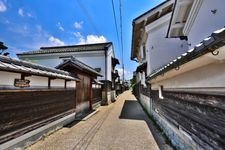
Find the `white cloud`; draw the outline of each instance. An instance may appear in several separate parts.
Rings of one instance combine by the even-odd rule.
[[[30,27],[28,24],[18,24],[14,23],[10,22],[12,23],[8,22],[11,24],[8,25],[8,29],[9,31],[15,33],[13,34],[17,34],[24,37],[27,37],[31,35],[30,33],[32,29]]]
[[[94,35],[87,35],[87,37],[85,37],[79,32],[75,32],[74,34],[76,38],[77,38],[79,42],[76,44],[89,44],[98,43],[102,43],[107,42],[107,40],[104,36],[100,35],[102,36]]]
[[[27,16],[32,18],[34,16],[32,14],[28,12],[27,15]]]
[[[82,29],[83,25],[82,27],[83,23],[83,21],[79,22],[75,22],[74,25],[75,29]]]
[[[6,25],[7,24],[10,24],[10,21],[9,20],[5,20]]]
[[[24,12],[22,8],[19,8],[18,13],[19,15],[23,17],[24,16]]]
[[[127,79],[131,79],[133,76],[133,72],[131,71],[129,71],[125,69],[124,72],[124,77],[127,81]],[[121,81],[122,79],[123,69],[121,68],[116,68],[116,71],[117,69],[120,76]]]
[[[0,12],[5,12],[7,9],[6,5],[1,1],[0,2]]]
[[[80,32],[75,32],[74,34],[76,38],[80,38],[83,37]]]
[[[60,31],[64,31],[64,29],[60,22],[58,22],[56,26],[57,26],[57,27]]]
[[[23,8],[19,8],[18,11],[18,15],[22,16],[20,17],[26,17],[24,16],[31,18],[33,18],[33,15],[29,12],[24,11],[24,9]]]
[[[65,43],[59,39],[53,36],[50,36],[48,40],[53,44],[56,46],[60,46],[65,45]]]
[[[37,25],[33,24],[34,25],[27,25],[29,24],[22,25],[15,23],[11,23],[10,26],[7,27],[7,29],[11,31],[14,36],[14,39],[12,43],[8,42],[7,47],[8,45],[10,46],[9,48],[10,56],[16,57],[15,53],[19,53],[23,52],[27,50],[35,50],[41,47],[54,46],[58,46],[65,45],[65,42],[60,40],[60,39],[50,34],[46,31],[45,31],[41,25]]]
[[[104,36],[100,35],[102,36],[92,35],[88,35],[86,39],[86,43],[89,43],[87,44],[92,43],[102,43],[107,42],[107,40]]]

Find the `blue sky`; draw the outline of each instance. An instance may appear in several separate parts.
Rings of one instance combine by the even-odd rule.
[[[4,42],[7,47],[11,57],[15,58],[17,53],[38,49],[43,46],[71,45],[80,44],[109,41],[113,43],[116,57],[121,61],[121,50],[117,38],[113,15],[112,4],[112,0],[32,0],[0,0],[0,41]],[[129,79],[131,76],[137,65],[134,61],[130,61],[132,26],[132,20],[163,1],[164,0],[121,0],[122,4],[122,17],[124,54],[125,78]],[[120,34],[119,22],[120,24],[119,13],[119,0],[114,0],[116,14],[119,32]],[[118,70],[121,71],[121,66],[117,66]]]

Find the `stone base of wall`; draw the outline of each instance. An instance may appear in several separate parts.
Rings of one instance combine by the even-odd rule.
[[[157,110],[152,110],[152,99],[140,93],[139,96],[139,101],[145,109],[149,115],[153,116],[153,118],[166,135],[170,140],[172,144],[178,148],[179,149],[201,149],[191,138],[186,132],[181,129],[183,128],[178,128],[172,125],[162,116],[157,113]]]
[[[152,115],[157,124],[158,124],[170,141],[177,149],[187,150],[188,149],[203,149],[196,145],[196,144],[186,132],[181,129],[179,129],[176,127],[172,125],[162,116],[157,113],[158,112],[152,111]]]
[[[93,104],[92,103],[92,107],[94,110],[101,106],[101,101],[98,102]]]
[[[112,91],[111,92],[111,102],[115,102],[116,100],[116,91],[114,90]]]
[[[152,106],[151,99],[148,97],[140,93],[140,97],[139,95],[140,99],[139,100],[142,105],[149,114],[151,115],[151,112],[152,108],[151,110]]]
[[[101,105],[108,105],[112,103],[111,98],[111,91],[106,91],[108,92],[102,91],[102,98]]]
[[[76,117],[79,118],[79,117],[84,115],[85,114],[90,111],[90,102],[84,102],[82,103],[77,105],[76,108]]]

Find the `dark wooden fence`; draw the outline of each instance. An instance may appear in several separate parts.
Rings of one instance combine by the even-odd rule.
[[[141,95],[139,94],[142,94],[149,97],[150,95],[150,91],[148,87],[146,86],[145,88],[144,85],[140,84],[142,83],[140,82],[136,84],[135,84],[133,88],[133,93],[137,98]]]
[[[153,99],[153,109],[156,110],[157,108],[157,112],[173,125],[179,129],[182,128],[198,145],[204,149],[225,149],[225,96],[211,95],[180,92],[172,92],[164,91],[163,94],[164,99],[159,99],[158,95],[158,91],[151,91],[151,95]]]
[[[102,98],[102,89],[100,85],[98,87],[94,86],[96,87],[92,87],[92,100],[93,104],[100,102],[101,102]]]
[[[139,85],[140,87],[140,83],[136,83],[133,87],[132,92],[134,94],[137,99],[139,99],[140,92],[139,88],[140,90]]]
[[[75,100],[75,89],[51,89],[47,90],[26,90],[22,91],[14,90],[0,90],[0,144],[19,136],[23,134],[39,127],[47,124],[62,117],[75,112],[75,108],[76,104]]]
[[[145,86],[140,84],[139,87],[140,85],[140,90],[141,94],[142,94],[148,97],[151,95],[149,94],[150,92],[147,86],[145,88]]]

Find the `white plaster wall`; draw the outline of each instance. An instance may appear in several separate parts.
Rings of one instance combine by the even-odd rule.
[[[63,60],[59,59],[59,56],[55,56],[53,55],[51,56],[35,56],[37,57],[31,56],[25,56],[21,58],[23,60],[32,62],[38,64],[46,66],[55,68],[55,67],[61,63],[63,62],[61,61]]]
[[[107,76],[106,80],[112,81],[112,72],[111,74],[112,70],[112,59],[111,59],[113,56],[113,52],[111,48],[108,50],[107,59]]]
[[[77,113],[85,111],[89,109],[90,107],[89,103],[91,102],[86,102],[88,101],[84,102],[83,102],[79,104],[77,104],[76,109],[76,111]]]
[[[150,61],[150,44],[149,46],[150,42],[150,40],[149,42],[147,37],[147,41],[145,47],[146,45],[146,55],[147,67],[146,71],[148,72],[146,72],[148,76],[149,75],[151,70],[150,69],[150,64],[151,66]]]
[[[217,62],[219,63],[215,63],[193,70],[165,80],[152,84],[152,89],[153,89],[157,90],[159,85],[163,85],[164,89],[179,88],[183,89],[187,89],[194,88],[192,89],[203,88],[208,88],[208,91],[213,90],[213,88],[219,88],[224,90],[225,86],[225,62]]]
[[[102,53],[102,55],[98,56],[100,55],[95,56],[97,55],[91,56],[84,55],[82,56],[76,57],[77,59],[93,68],[101,68],[100,74],[104,77],[98,77],[98,80],[104,80],[105,78],[105,57]]]
[[[67,88],[76,88],[76,81],[67,81]]]
[[[198,14],[190,31],[188,37],[189,42],[191,45],[190,49],[191,48],[197,44],[198,44],[205,38],[211,35],[211,33],[225,26],[225,1],[223,0],[203,0],[203,2]],[[217,10],[216,14],[214,14],[210,11],[215,9]]]
[[[44,87],[42,86],[47,87],[48,87],[48,78],[47,77],[35,76],[28,76],[30,77],[26,77],[24,78],[30,80],[30,86],[32,87],[39,86]]]
[[[78,52],[71,53],[67,53],[47,55],[25,56],[19,57],[20,59],[30,61],[34,63],[35,63],[50,67],[55,67],[59,65],[59,64],[63,62],[63,59],[58,57],[73,56],[82,62],[88,65],[93,68],[101,68],[101,72],[100,73],[104,76],[102,77],[98,77],[98,80],[105,80],[105,56],[104,51],[97,51],[95,52],[82,52],[76,53]],[[109,64],[107,68],[108,72],[107,73],[107,79],[110,79],[111,82],[111,56],[113,55],[112,50],[112,48],[110,48],[108,55],[108,64]]]
[[[138,71],[136,78],[137,83],[140,82],[141,82],[142,76],[143,75],[139,72]]]
[[[13,73],[2,71],[0,71],[0,87],[9,86],[14,86],[14,80],[16,79],[20,79],[21,78],[21,74],[17,73]]]
[[[163,66],[172,60],[176,58],[188,50],[188,48],[187,41],[183,40],[181,40],[178,38],[164,38],[166,37],[167,29],[168,31],[169,20],[166,20],[165,22],[148,31],[148,36],[146,44],[146,48],[148,56],[147,60],[148,60],[147,64],[148,68],[147,73],[148,75],[152,73],[152,71],[159,68]],[[151,24],[147,26],[151,27]]]
[[[65,83],[65,80],[61,79],[53,79],[55,80],[51,80],[51,87],[54,87],[52,88],[57,87],[64,87]]]

